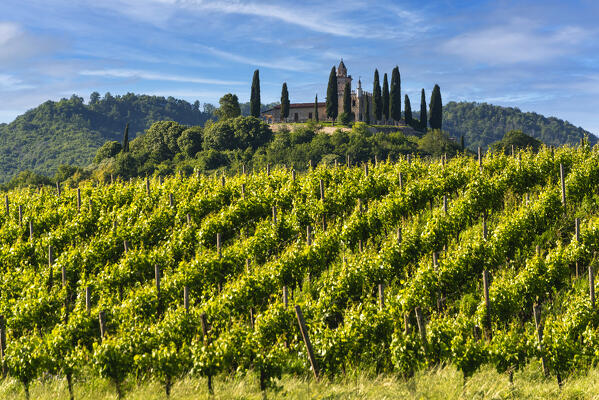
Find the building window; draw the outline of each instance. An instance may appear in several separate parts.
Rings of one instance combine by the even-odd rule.
[[[311,119],[312,119],[312,114],[310,111],[308,118]]]
[[[352,100],[352,107],[355,107],[356,103],[355,104],[355,100]]]

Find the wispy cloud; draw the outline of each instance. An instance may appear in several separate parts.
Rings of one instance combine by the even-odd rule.
[[[292,71],[302,71],[313,70],[317,64],[293,56],[279,57],[272,60],[263,60],[245,56],[238,53],[229,52],[212,47],[200,45],[197,45],[197,48],[205,52],[216,56],[223,59],[233,61],[239,63],[268,68]]]
[[[167,74],[147,71],[127,69],[103,69],[101,70],[84,70],[80,72],[80,75],[87,76],[94,76],[120,78],[139,79],[157,81],[166,81],[187,83],[202,84],[225,85],[236,85],[243,84],[243,82],[237,81],[224,80],[205,78],[191,77]]]
[[[591,35],[588,30],[575,26],[563,27],[550,32],[538,30],[534,22],[523,19],[516,19],[508,23],[482,30],[469,32],[457,36],[444,43],[441,49],[446,53],[457,55],[472,61],[493,64],[510,64],[528,62],[541,62],[575,52],[575,47],[580,44]]]
[[[0,74],[0,89],[13,91],[16,90],[29,89],[35,87],[31,85],[25,84],[20,80],[12,75],[6,74]]]
[[[50,53],[58,47],[58,42],[51,39],[32,35],[24,30],[21,25],[13,22],[0,22],[0,66],[14,65],[32,57]]]

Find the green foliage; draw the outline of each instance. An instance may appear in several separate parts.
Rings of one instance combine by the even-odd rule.
[[[290,103],[289,99],[289,95],[286,82],[284,82],[282,87],[281,98],[281,120],[285,120],[289,115],[289,107]]]
[[[109,141],[105,143],[98,149],[94,158],[94,163],[98,164],[102,161],[109,158],[115,157],[123,148],[120,142],[116,141]]]
[[[224,120],[228,119],[235,118],[241,115],[241,111],[238,99],[236,95],[230,93],[226,93],[219,101],[220,108],[215,112],[220,120]]]
[[[342,125],[347,125],[350,123],[351,119],[351,114],[349,114],[345,112],[344,112],[339,115],[338,120]]]
[[[418,148],[423,152],[435,156],[440,156],[444,154],[456,154],[460,149],[459,145],[454,140],[450,139],[447,133],[439,130],[428,130],[430,131],[418,140]]]
[[[535,152],[538,152],[541,147],[542,143],[536,139],[530,136],[525,134],[521,131],[517,130],[514,130],[507,132],[501,140],[490,145],[491,150],[496,151],[503,152],[506,154],[511,154],[512,146],[516,150],[529,148]]]
[[[326,104],[326,109],[327,117],[334,121],[337,117],[338,111],[338,94],[337,79],[336,70],[334,66],[333,66],[330,73],[329,78],[327,89]]]
[[[401,119],[401,82],[399,70],[397,65],[392,71],[391,79],[389,107],[390,107],[389,114],[393,120],[398,121]]]
[[[347,116],[351,116],[351,88],[349,80],[344,87],[343,100],[343,113],[347,115]]]
[[[129,123],[127,123],[125,129],[123,137],[122,147],[122,151],[126,153],[127,152],[129,152]]]
[[[195,157],[196,153],[202,150],[203,136],[203,128],[199,126],[195,126],[186,129],[183,131],[177,140],[177,144],[181,152],[183,152],[186,156],[191,158]]]
[[[588,135],[591,146],[597,143],[597,137],[581,128],[574,126],[568,122],[552,117],[546,117],[533,112],[523,112],[517,108],[496,106],[484,103],[462,102],[450,102],[443,106],[444,129],[457,138],[463,134],[469,148],[474,149],[478,147],[486,148],[495,142],[500,141],[507,132],[517,129],[547,145],[559,146],[565,144],[578,145],[583,137]]]
[[[260,85],[259,70],[255,70],[253,76],[251,89],[250,104],[250,115],[256,118],[260,118],[260,108],[261,104],[260,95]],[[231,115],[228,117],[235,117],[241,114]]]
[[[388,82],[387,73],[385,73],[384,76],[382,90],[382,110],[385,122],[389,120],[390,104],[390,99],[389,86]]]
[[[408,126],[410,126],[414,127],[414,122],[412,116],[411,104],[408,96],[406,93],[404,102],[405,106],[405,121]]]
[[[431,96],[430,104],[429,123],[430,128],[434,130],[438,130],[442,129],[442,102],[440,90],[439,86],[436,84],[433,89]]]
[[[383,106],[381,90],[378,69],[375,69],[374,75],[373,86],[373,97],[372,101],[373,105],[373,114],[376,121],[380,121],[382,118],[383,112],[382,108]]]

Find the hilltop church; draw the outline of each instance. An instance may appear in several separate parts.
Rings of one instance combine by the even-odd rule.
[[[354,121],[362,121],[366,120],[366,111],[369,110],[370,116],[370,121],[374,120],[372,101],[372,93],[364,91],[362,89],[360,80],[358,80],[357,88],[351,92],[351,108],[353,115]],[[288,122],[305,122],[314,118],[314,102],[310,103],[291,103],[289,109],[289,117],[285,120]],[[343,112],[343,98],[345,86],[348,81],[352,87],[352,76],[347,74],[347,69],[342,59],[336,71],[337,77],[338,105],[338,116]],[[262,116],[268,123],[281,122],[281,106],[278,105],[261,113]],[[327,120],[326,109],[326,102],[318,102],[318,110],[319,120]],[[371,107],[366,107],[368,102]]]

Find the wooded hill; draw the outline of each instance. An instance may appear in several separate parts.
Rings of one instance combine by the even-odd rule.
[[[94,92],[87,103],[83,98],[76,96],[56,102],[48,101],[18,117],[9,124],[0,124],[0,182],[5,182],[20,171],[28,170],[50,176],[54,175],[60,164],[86,166],[92,161],[98,148],[107,141],[122,140],[123,130],[126,123],[130,123],[129,138],[134,138],[146,130],[156,121],[170,120],[185,125],[202,125],[209,119],[214,117],[214,107],[206,103],[201,110],[199,102],[192,103],[174,98],[131,94],[113,96],[108,93],[102,97]],[[597,138],[583,129],[553,117],[549,118],[535,113],[525,113],[516,108],[508,108],[485,104],[451,102],[443,106],[443,128],[459,141],[464,134],[465,146],[475,150],[478,145],[484,148],[503,137],[506,132],[512,129],[519,129],[547,144],[557,145],[578,143],[584,135],[589,135],[590,144],[596,143]],[[250,105],[242,104],[242,112]]]

